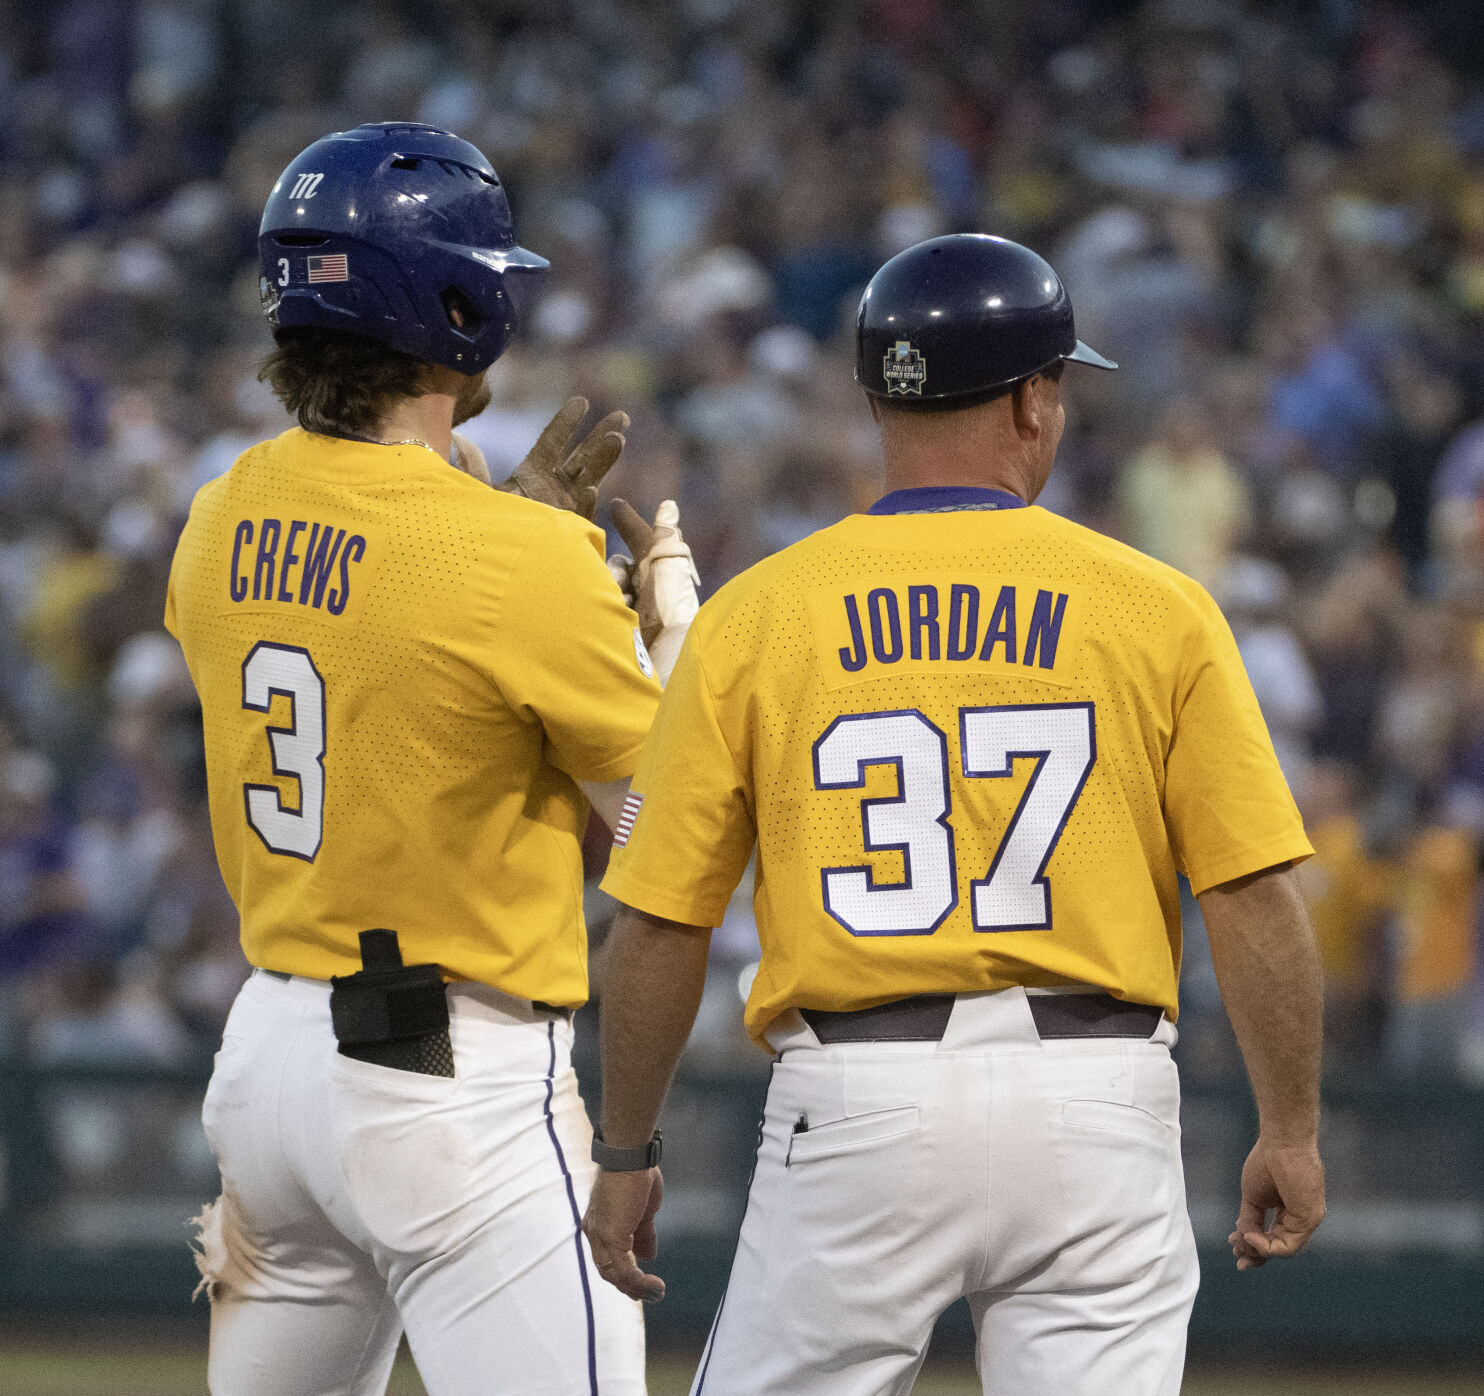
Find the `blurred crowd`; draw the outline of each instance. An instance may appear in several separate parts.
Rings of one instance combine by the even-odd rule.
[[[1464,5],[1065,0],[388,0],[14,0],[0,6],[0,1049],[50,1061],[188,1062],[211,1047],[245,967],[209,842],[198,715],[178,651],[159,626],[170,551],[192,495],[249,444],[288,425],[255,372],[269,340],[259,313],[254,229],[267,189],[294,153],[325,132],[367,120],[416,119],[450,127],[483,147],[510,188],[521,242],[550,258],[553,271],[523,305],[523,337],[493,370],[494,404],[470,429],[495,468],[512,468],[570,390],[634,417],[615,485],[644,508],[674,496],[709,587],[879,494],[871,423],[851,379],[851,325],[860,287],[885,257],[926,236],[969,228],[1012,236],[1049,255],[1070,287],[1082,336],[1123,365],[1118,375],[1067,374],[1068,434],[1044,504],[1168,561],[1208,585],[1227,611],[1319,855],[1301,870],[1326,957],[1333,1063],[1484,1078],[1479,872],[1484,812],[1484,44]],[[1198,931],[1186,963],[1187,1040],[1195,1064],[1231,1068]],[[737,980],[755,949],[742,903],[718,940],[715,1041],[733,1042]]]

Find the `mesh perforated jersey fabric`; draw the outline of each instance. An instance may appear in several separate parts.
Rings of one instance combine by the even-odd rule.
[[[407,963],[436,962],[450,976],[486,983],[521,998],[578,1006],[587,994],[580,844],[588,807],[574,781],[606,782],[632,773],[660,693],[635,658],[635,624],[602,559],[600,531],[579,517],[488,488],[420,445],[383,446],[294,431],[253,448],[197,495],[173,563],[166,623],[181,642],[202,702],[213,832],[222,873],[240,912],[244,950],[253,965],[321,980],[359,969],[358,932],[372,926],[396,927]]]
[[[848,1011],[912,994],[985,991],[1020,985],[1090,984],[1175,1014],[1180,945],[1177,869],[1199,889],[1311,852],[1230,632],[1212,599],[1191,579],[1114,541],[1034,507],[853,516],[750,568],[703,606],[669,684],[632,788],[643,798],[625,847],[615,848],[603,889],[653,916],[716,926],[758,840],[755,906],[763,952],[746,1011],[754,1038],[786,1007]]]

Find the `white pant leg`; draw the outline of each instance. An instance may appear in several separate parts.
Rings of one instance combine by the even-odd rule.
[[[291,1205],[337,1246],[349,1269],[332,1273],[311,1269],[269,1276],[259,1306],[272,1309],[291,1290],[309,1302],[377,1317],[394,1301],[431,1396],[486,1396],[493,1372],[511,1396],[644,1396],[644,1346],[641,1307],[598,1281],[578,1225],[594,1171],[587,1158],[590,1133],[570,1066],[571,1027],[477,985],[449,989],[456,1077],[422,1076],[339,1056],[330,1031],[327,986],[258,976],[250,981],[233,1016],[254,1041],[252,1069],[235,1072],[215,1095],[241,1123],[213,1140],[246,1224],[266,1249],[285,1245]],[[301,1389],[287,1384],[246,1390],[243,1396],[283,1396]],[[238,1351],[251,1347],[257,1331],[271,1349],[272,1333],[266,1324],[245,1331]],[[268,1159],[262,1180],[246,1190],[237,1183]],[[331,1351],[322,1365],[339,1373],[345,1358]],[[376,1276],[376,1293],[366,1294],[366,1275]],[[326,1384],[303,1390],[340,1391]]]
[[[983,1389],[994,1396],[1176,1396],[1197,1272],[1178,1152],[1178,1086],[1163,1026],[1159,1040],[1040,1041],[1021,990],[959,1000],[942,1043],[819,1045],[800,1020],[769,1036],[782,1050],[771,1085],[761,1145],[733,1271],[692,1396],[891,1396],[908,1391],[936,1316],[959,1296],[970,1295],[979,1329]],[[808,1132],[792,1133],[800,1114],[808,1115]]]
[[[323,1300],[306,1300],[282,1294],[270,1299],[227,1285],[212,1303],[207,1387],[213,1396],[382,1396],[386,1389],[402,1328],[400,1317],[369,1260],[360,1274],[352,1274],[340,1255],[328,1254],[325,1247],[282,1247],[278,1263],[300,1278],[318,1277],[326,1289]]]
[[[452,1156],[469,1137],[483,1142],[478,1156],[447,1170],[450,1194],[437,1196],[439,1164],[423,1160],[421,1185],[440,1231],[435,1245],[408,1245],[379,1214],[378,1184],[357,1184],[360,1213],[376,1226],[373,1248],[386,1272],[429,1396],[486,1396],[496,1372],[499,1390],[526,1396],[645,1396],[642,1307],[599,1278],[580,1224],[597,1170],[590,1160],[591,1130],[570,1065],[571,1028],[567,1023],[542,1021],[514,1035],[503,1029],[482,1063],[468,1044],[455,1040],[455,1058],[469,1071],[473,1100],[463,1124],[450,1138]],[[379,1137],[377,1148],[395,1151],[397,1142]],[[364,1130],[356,1135],[358,1148],[371,1142]],[[489,1032],[465,1033],[476,1040]]]
[[[984,1229],[965,1219],[961,1200],[983,1185],[982,1127],[959,1128],[957,1103],[942,1107],[957,1091],[936,1092],[923,1070],[923,1052],[853,1047],[857,1077],[834,1050],[787,1052],[774,1066],[759,1152],[732,1272],[691,1392],[711,1396],[903,1396],[911,1390],[938,1314],[964,1292],[969,1267],[976,1268]],[[953,1084],[972,1097],[975,1088],[965,1072]],[[976,1114],[971,1098],[962,1102],[964,1115]],[[795,1131],[802,1116],[809,1129]]]
[[[1177,1074],[1166,1046],[1143,1041],[1072,1041],[1045,1043],[1038,1054],[1016,1053],[1018,1070],[997,1072],[994,1110],[1007,1127],[996,1132],[992,1173],[997,1201],[983,1289],[969,1297],[978,1333],[978,1363],[986,1396],[1179,1396],[1187,1326],[1198,1282],[1198,1262],[1186,1207],[1179,1144]]]
[[[202,1113],[207,1135],[222,1166],[223,1196],[202,1215],[202,1262],[212,1298],[208,1385],[213,1396],[379,1396],[386,1388],[402,1326],[375,1263],[331,1224],[287,1165],[278,1128],[281,1078],[294,1069],[301,1043],[295,1005],[264,1004],[245,990],[231,1017]]]

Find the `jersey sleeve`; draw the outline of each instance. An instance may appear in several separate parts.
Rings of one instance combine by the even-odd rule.
[[[721,725],[702,661],[700,637],[692,630],[664,692],[654,726],[632,785],[627,813],[618,830],[603,889],[623,903],[654,916],[698,926],[717,927],[751,857],[756,834],[745,781]]]
[[[639,636],[636,617],[626,604],[602,558],[602,535],[575,515],[553,510],[525,546],[502,597],[496,636],[500,688],[515,712],[533,715],[543,727],[549,761],[577,781],[604,782],[632,775],[661,693]]]
[[[1301,860],[1313,854],[1228,624],[1204,591],[1198,599],[1199,624],[1187,644],[1186,661],[1176,699],[1174,729],[1165,769],[1164,818],[1177,865],[1189,878],[1194,893],[1278,864]]]

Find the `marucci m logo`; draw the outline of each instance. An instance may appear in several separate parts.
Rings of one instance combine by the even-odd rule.
[[[290,199],[308,199],[314,197],[316,190],[324,177],[324,173],[302,173],[296,179],[290,193]]]

